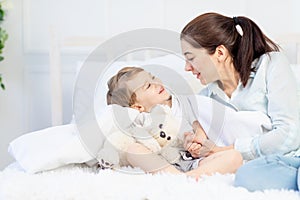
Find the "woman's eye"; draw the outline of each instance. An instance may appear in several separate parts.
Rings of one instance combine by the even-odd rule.
[[[152,80],[156,79],[155,78],[155,76],[152,76]]]
[[[189,58],[186,60],[190,61],[190,62],[194,60],[194,58]]]

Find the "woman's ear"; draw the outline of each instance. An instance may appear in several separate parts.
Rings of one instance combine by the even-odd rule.
[[[224,62],[230,55],[227,48],[223,45],[219,45],[216,49],[215,53],[214,53],[216,57],[219,62]]]
[[[145,111],[145,107],[139,104],[136,103],[130,106],[130,107],[139,111],[140,112],[144,112]]]

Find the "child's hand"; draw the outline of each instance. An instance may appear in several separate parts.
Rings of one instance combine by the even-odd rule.
[[[198,120],[194,121],[192,126],[193,128],[194,133],[188,132],[187,131],[184,135],[184,148],[191,153],[191,155],[195,158],[197,158],[209,155],[210,152],[214,145],[210,145],[215,143],[210,142],[204,130],[198,121],[196,121]]]
[[[198,143],[192,143],[189,149],[188,150],[194,158],[199,158],[201,156],[200,153],[200,152],[202,145]]]
[[[188,151],[192,154],[190,155],[195,158],[206,157],[210,155],[215,152],[215,149],[218,148],[215,144],[215,143],[208,139],[206,139],[202,145],[198,143],[190,143],[189,146],[187,146],[185,147],[187,151]]]
[[[185,134],[184,132],[184,146],[185,150],[187,150],[190,154],[191,152],[192,157],[197,158],[197,155],[195,155],[195,151],[201,147],[201,143],[200,145],[196,140],[198,139],[195,138],[195,134],[190,132],[186,132]]]

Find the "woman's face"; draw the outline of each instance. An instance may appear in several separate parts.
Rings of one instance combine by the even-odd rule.
[[[186,71],[191,71],[196,77],[196,78],[200,80],[202,84],[206,85],[206,84],[219,80],[219,76],[217,68],[217,61],[215,58],[214,54],[210,55],[207,52],[204,48],[196,48],[194,47],[186,41],[185,40],[181,40],[181,42],[182,52],[186,59],[186,63],[185,68]]]

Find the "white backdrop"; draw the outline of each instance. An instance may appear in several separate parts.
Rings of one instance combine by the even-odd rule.
[[[202,12],[213,11],[231,16],[246,15],[260,25],[267,35],[274,39],[285,33],[300,33],[300,24],[296,22],[300,17],[300,2],[296,0],[288,0],[284,1],[278,0],[254,0],[250,1],[244,0],[200,0],[196,1],[192,0],[183,1],[179,0],[69,0],[7,0],[11,2],[12,6],[9,10],[4,26],[7,30],[10,36],[5,49],[5,61],[0,63],[0,69],[7,87],[6,92],[0,91],[0,169],[5,166],[12,160],[7,153],[7,144],[14,138],[24,133],[48,127],[51,123],[49,64],[49,54],[50,41],[49,30],[53,29],[58,33],[61,45],[66,39],[75,38],[67,45],[62,45],[61,64],[63,89],[63,120],[65,124],[70,121],[72,112],[72,87],[78,62],[82,62],[89,52],[102,41],[122,32],[144,27],[164,28],[180,32],[186,23]]]

